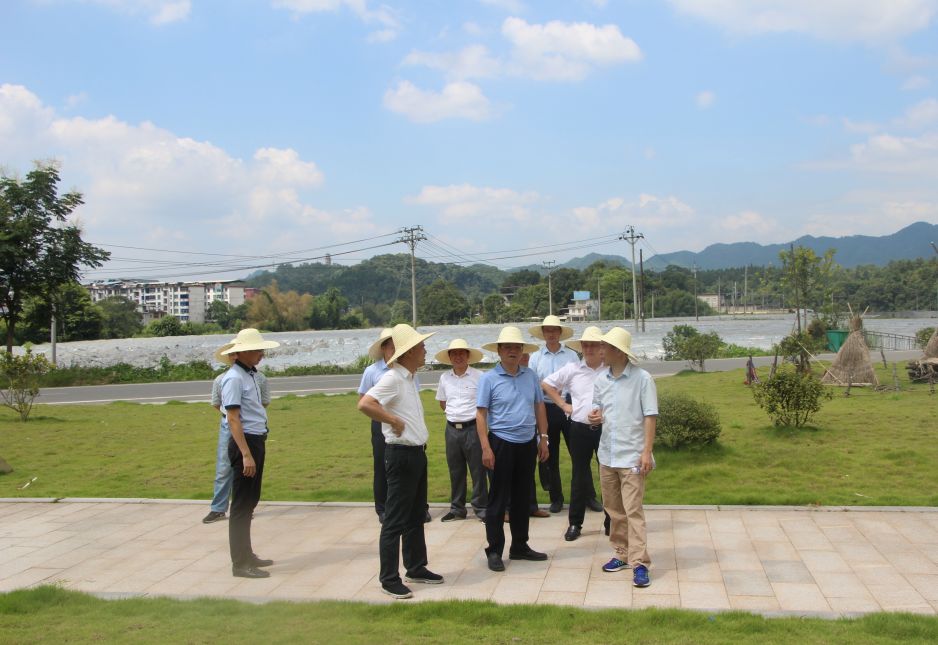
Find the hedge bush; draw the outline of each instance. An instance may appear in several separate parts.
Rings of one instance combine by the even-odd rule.
[[[659,393],[659,415],[657,421],[656,442],[670,448],[679,448],[687,446],[700,446],[715,443],[721,432],[720,419],[715,407],[680,393]]]
[[[812,373],[801,374],[794,367],[783,365],[773,376],[753,385],[752,390],[756,402],[770,417],[776,426],[800,427],[806,424],[812,415],[820,410],[823,399],[831,399],[831,394]]]

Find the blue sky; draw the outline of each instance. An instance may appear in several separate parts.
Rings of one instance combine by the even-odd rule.
[[[25,174],[37,158],[59,161],[66,187],[82,191],[87,203],[76,213],[88,240],[106,246],[115,259],[86,277],[242,277],[249,267],[332,254],[336,262],[353,262],[378,253],[407,251],[396,233],[403,227],[422,226],[427,239],[417,244],[417,255],[433,261],[483,261],[501,268],[568,259],[591,252],[627,254],[628,245],[616,238],[629,224],[644,235],[645,255],[702,248],[714,242],[784,242],[803,235],[885,235],[915,221],[938,221],[938,0],[423,0],[5,0],[0,11],[0,163],[7,174]]]

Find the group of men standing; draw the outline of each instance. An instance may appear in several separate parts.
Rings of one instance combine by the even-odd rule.
[[[566,541],[579,539],[587,508],[606,511],[606,527],[615,555],[602,569],[610,573],[632,567],[635,587],[649,586],[643,501],[645,478],[654,466],[652,452],[658,408],[654,380],[636,365],[629,332],[617,327],[604,334],[596,326],[585,329],[580,339],[554,315],[529,330],[533,337],[546,341],[543,348],[525,341],[518,327],[504,326],[496,341],[482,346],[500,357],[494,368],[484,373],[470,366],[482,360],[482,352],[458,338],[435,356],[438,361],[453,367],[440,377],[436,398],[446,415],[445,440],[451,487],[451,505],[442,522],[466,519],[467,471],[473,484],[469,504],[485,525],[487,566],[493,571],[504,571],[505,523],[509,525],[511,540],[507,553],[510,560],[547,561],[548,555],[529,546],[529,511],[537,509],[534,476],[539,461],[541,486],[550,493],[550,512],[559,513],[565,503],[559,469],[559,445],[562,436],[571,456],[572,477]],[[416,372],[425,364],[427,335],[405,324],[384,330],[368,351],[375,362],[363,373],[357,408],[371,419],[375,508],[381,527],[379,542],[379,579],[383,592],[397,599],[413,597],[408,583],[441,584],[444,577],[429,570],[424,525],[428,520],[426,447],[429,437]],[[253,554],[249,528],[260,493],[267,428],[266,404],[256,368],[265,350],[279,345],[263,339],[256,329],[246,329],[216,354],[232,366],[216,382],[223,414],[220,430],[219,464],[226,456],[233,480],[229,539],[234,576],[263,578],[272,562]],[[596,500],[591,467],[594,454],[599,457],[603,504]],[[214,505],[205,522],[225,517]],[[230,433],[225,456],[221,451],[222,432]],[[406,574],[402,580],[398,565],[402,554]]]

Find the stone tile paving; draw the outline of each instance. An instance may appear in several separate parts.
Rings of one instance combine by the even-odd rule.
[[[676,607],[708,611],[737,609],[772,615],[798,614],[830,617],[880,611],[902,611],[935,615],[938,610],[938,508],[647,507],[652,586],[645,589],[633,589],[629,570],[607,575],[600,567],[613,553],[601,531],[602,515],[589,512],[581,539],[565,543],[566,513],[531,521],[530,545],[551,555],[548,562],[510,561],[505,553],[506,572],[494,573],[485,568],[483,525],[472,519],[444,524],[438,521],[446,508],[433,508],[434,522],[425,527],[431,568],[447,578],[442,586],[413,585],[416,600],[469,599],[606,608]],[[389,602],[376,581],[378,525],[370,505],[263,503],[257,509],[253,532],[255,551],[276,561],[269,579],[249,580],[231,577],[226,522],[202,525],[206,502],[151,500],[80,500],[0,500],[0,592],[48,583],[107,597],[130,595],[211,596],[253,600],[347,600]]]

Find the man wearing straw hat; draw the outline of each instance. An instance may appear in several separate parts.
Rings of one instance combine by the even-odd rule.
[[[384,520],[379,538],[380,580],[383,592],[397,599],[411,598],[413,594],[403,583],[399,574],[399,559],[402,552],[408,583],[442,584],[443,577],[428,570],[424,527],[427,499],[427,462],[425,450],[429,434],[424,418],[424,412],[414,374],[425,362],[426,351],[424,341],[434,334],[420,334],[409,325],[399,324],[392,329],[391,338],[396,349],[388,361],[389,369],[373,387],[359,400],[358,409],[372,419],[381,422],[385,444],[385,463],[388,486]]]
[[[471,504],[476,516],[484,522],[487,499],[487,483],[482,461],[481,445],[476,430],[476,404],[478,383],[482,373],[470,365],[480,361],[483,356],[480,350],[469,347],[465,339],[454,339],[447,348],[434,355],[438,362],[452,366],[452,370],[443,373],[439,380],[436,397],[446,417],[445,438],[447,463],[451,482],[451,510],[440,519],[443,523],[467,518],[466,503],[466,485],[467,465],[472,481],[472,491]]]
[[[233,575],[237,577],[266,578],[271,574],[261,568],[272,565],[272,561],[259,558],[253,551],[251,540],[251,523],[254,510],[260,498],[265,459],[265,444],[268,432],[266,411],[262,403],[260,388],[256,378],[256,367],[263,358],[265,350],[279,347],[279,342],[265,340],[256,329],[248,328],[239,332],[234,341],[219,351],[220,356],[231,358],[232,364],[221,380],[221,400],[231,436],[228,446],[228,454],[233,473],[229,541]]]
[[[387,480],[384,463],[385,441],[380,422],[375,420],[371,420],[371,438],[373,461],[373,487],[374,507],[380,523],[384,522],[387,491]],[[364,370],[358,391],[359,400],[376,384],[388,369],[387,360],[394,354],[394,346],[391,336],[392,329],[384,328],[381,332],[378,339],[369,347],[368,355],[374,362]]]
[[[652,451],[656,430],[658,407],[655,383],[648,372],[637,367],[637,359],[631,349],[631,334],[617,326],[602,336],[605,363],[609,367],[595,379],[592,409],[587,419],[591,425],[603,425],[598,452],[604,506],[611,519],[610,541],[614,548],[614,557],[601,568],[609,573],[632,567],[634,587],[650,586],[649,572],[650,560],[646,545],[647,539],[643,502],[646,478],[655,465]]]
[[[209,513],[203,518],[202,522],[207,524],[212,523],[225,519],[230,497],[233,474],[228,456],[228,444],[231,437],[225,414],[222,412],[219,427],[216,460],[216,472],[212,499]],[[262,405],[266,408],[271,400],[269,383],[263,372],[255,371],[254,376],[260,391]],[[226,372],[222,372],[213,381],[211,396],[211,405],[217,410],[221,410],[221,383]],[[220,347],[213,355],[217,362],[224,363],[230,366],[233,361],[229,356],[222,355],[221,352],[231,347],[234,341]]]
[[[504,516],[509,499],[519,502],[530,499],[536,460],[545,461],[548,456],[547,424],[541,387],[533,370],[519,365],[523,353],[537,350],[536,346],[525,343],[518,327],[509,326],[502,329],[497,341],[483,346],[485,350],[497,352],[500,362],[480,379],[477,398],[477,431],[482,448],[482,464],[492,472],[485,524],[488,544],[485,550],[489,570],[505,571],[502,557],[505,545]],[[528,543],[529,517],[527,513],[512,512],[509,521],[512,540],[509,550],[509,559],[541,561],[546,560],[548,556],[531,548]]]
[[[566,342],[567,347],[582,354],[584,358],[576,363],[568,363],[542,381],[542,387],[545,393],[570,420],[568,439],[572,467],[571,498],[568,514],[569,526],[563,538],[567,541],[573,541],[580,537],[589,495],[592,489],[591,461],[599,445],[601,430],[598,426],[590,426],[587,418],[592,406],[594,384],[597,377],[604,369],[602,350],[602,332],[598,327],[590,326],[585,329],[579,339]],[[563,396],[562,392],[569,392],[571,399],[569,404]]]
[[[563,325],[558,316],[548,315],[542,323],[529,328],[529,333],[536,338],[545,341],[545,346],[533,352],[530,359],[530,368],[536,373],[539,383],[568,363],[578,364],[579,358],[574,351],[562,345],[560,341],[568,339],[573,336],[573,329]],[[550,513],[558,513],[563,509],[564,497],[559,468],[560,444],[561,435],[567,442],[567,432],[569,420],[562,409],[551,400],[545,399],[550,448],[548,460],[540,464],[538,469],[542,488],[550,493]]]

